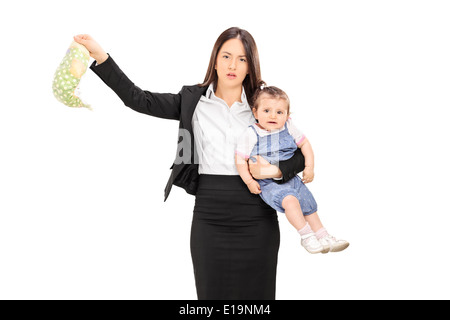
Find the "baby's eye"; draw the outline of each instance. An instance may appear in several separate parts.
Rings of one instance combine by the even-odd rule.
[[[268,113],[270,111],[268,109],[264,109],[263,112]]]
[[[285,112],[281,111],[276,112],[280,115],[285,114],[283,113]]]

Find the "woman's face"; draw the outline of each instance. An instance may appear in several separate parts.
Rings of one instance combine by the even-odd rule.
[[[248,65],[245,50],[242,41],[239,39],[230,39],[223,44],[218,54],[215,67],[218,77],[218,85],[225,87],[241,86],[248,72]]]

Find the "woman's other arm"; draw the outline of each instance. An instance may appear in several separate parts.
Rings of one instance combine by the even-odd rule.
[[[294,154],[290,159],[279,162],[278,167],[267,162],[264,158],[260,156],[256,156],[257,162],[249,161],[249,168],[251,173],[254,178],[258,179],[262,179],[273,178],[275,182],[279,183],[283,183],[288,181],[296,175],[304,170],[305,166],[305,159],[302,153],[301,149],[297,149]]]

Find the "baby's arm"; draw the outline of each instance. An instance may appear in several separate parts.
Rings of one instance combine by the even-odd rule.
[[[314,178],[314,155],[311,144],[307,138],[305,138],[302,142],[298,144],[298,146],[301,150],[304,156],[305,160],[305,168],[303,172],[303,177],[302,182],[307,183],[312,182]]]
[[[289,132],[294,139],[299,149],[300,148],[305,159],[305,168],[303,171],[303,177],[302,182],[307,183],[312,182],[314,178],[314,154],[311,145],[309,141],[299,129],[293,124],[292,119],[288,118],[287,124]]]
[[[246,131],[242,135],[238,141],[235,152],[235,162],[237,170],[242,179],[252,193],[257,194],[261,193],[260,187],[258,182],[254,179],[249,170],[248,164],[248,160],[253,149],[257,142],[257,138],[256,134],[251,127],[248,127]]]
[[[253,178],[249,171],[248,166],[247,160],[243,157],[237,153],[235,155],[235,162],[237,170],[240,176],[249,189],[251,193],[257,194],[261,193],[260,187],[258,182],[255,180]]]

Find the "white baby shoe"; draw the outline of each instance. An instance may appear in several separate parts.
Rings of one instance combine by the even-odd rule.
[[[335,252],[339,252],[344,250],[349,246],[349,242],[348,242],[344,240],[336,240],[336,238],[332,236],[328,235],[319,240],[320,243],[323,247],[322,253]]]
[[[314,233],[309,233],[301,237],[301,244],[309,253],[314,254],[322,252],[324,250],[323,246],[316,237]]]

